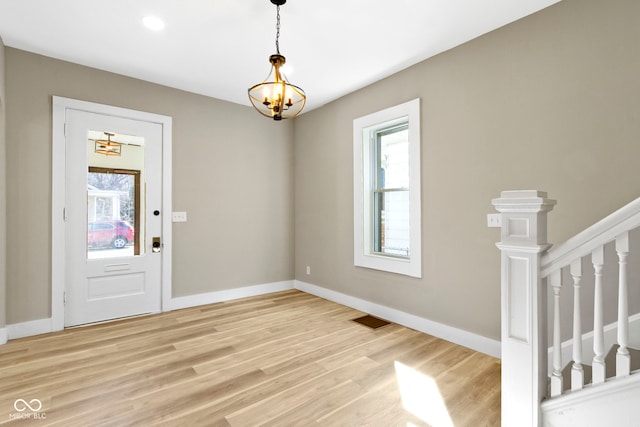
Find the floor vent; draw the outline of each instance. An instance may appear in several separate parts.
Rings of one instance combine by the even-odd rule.
[[[353,321],[368,327],[372,329],[377,329],[385,326],[390,324],[390,322],[378,318],[370,315],[366,315],[355,319],[352,319]]]

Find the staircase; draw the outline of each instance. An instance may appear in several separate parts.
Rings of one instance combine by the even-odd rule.
[[[563,243],[552,247],[547,242],[547,216],[556,202],[547,198],[545,193],[537,191],[507,191],[492,202],[502,217],[501,242],[496,245],[501,249],[502,327],[502,425],[507,426],[640,426],[636,406],[640,401],[640,329],[640,315],[629,316],[629,286],[637,293],[638,284],[629,282],[630,239],[640,226],[640,198]],[[634,311],[640,311],[640,307],[632,307]]]
[[[616,377],[616,371],[615,362],[617,350],[621,347],[616,344],[610,348],[605,358],[605,363],[606,367],[605,372],[605,379],[607,380]],[[564,369],[562,370],[563,384],[563,393],[567,392],[571,390],[571,378],[573,366],[573,362],[572,362],[565,365]],[[631,373],[640,370],[640,350],[631,348],[628,348],[631,360]],[[588,384],[592,382],[592,369],[590,364],[582,364],[584,378],[584,382]]]
[[[638,426],[640,422],[637,406],[640,401],[640,375],[634,375],[640,372],[640,350],[628,348],[631,356],[631,375],[617,380],[615,362],[618,345],[613,345],[604,360],[607,367],[605,371],[605,381],[602,385],[595,387],[589,385],[578,392],[572,392],[570,380],[572,373],[573,363],[568,364],[562,372],[565,383],[562,396],[556,398],[543,401],[541,405],[543,425],[548,426],[577,426],[594,427],[615,425],[620,426]],[[585,383],[591,383],[592,370],[590,365],[583,365]]]

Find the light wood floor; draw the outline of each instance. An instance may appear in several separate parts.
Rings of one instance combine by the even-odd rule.
[[[178,426],[407,426],[447,425],[446,411],[455,426],[500,426],[500,362],[496,359],[407,328],[392,324],[375,331],[351,321],[364,313],[297,291],[288,291],[258,297],[71,329],[55,333],[11,341],[0,348],[0,424],[46,426],[146,426],[155,425]],[[15,419],[16,414],[34,414],[21,402],[14,408],[17,399],[42,401],[39,419]],[[402,404],[412,400],[418,398],[417,416],[408,412]],[[441,409],[446,405],[445,422],[432,419],[438,412],[438,401]],[[410,374],[399,383],[397,372]],[[404,381],[418,385],[413,390]]]

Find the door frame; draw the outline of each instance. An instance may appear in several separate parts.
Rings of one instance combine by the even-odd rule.
[[[53,96],[52,103],[53,110],[52,123],[52,200],[51,223],[51,330],[55,331],[64,330],[66,267],[66,225],[65,220],[66,186],[65,123],[67,110],[75,110],[154,123],[162,126],[162,214],[162,229],[163,247],[161,253],[161,311],[171,310],[172,246],[172,117],[162,115],[57,96]]]

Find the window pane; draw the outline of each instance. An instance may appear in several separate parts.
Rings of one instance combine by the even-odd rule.
[[[383,132],[379,133],[379,151],[378,166],[380,173],[378,188],[386,189],[395,188],[409,188],[409,183],[408,150],[409,149],[408,136],[408,129],[405,127],[388,132]]]
[[[380,254],[402,257],[409,257],[409,164],[408,153],[409,149],[408,130],[406,123],[401,125],[395,124],[377,130],[375,135],[376,147],[375,164],[377,181],[374,190],[373,205],[373,252]]]
[[[374,245],[374,252],[401,257],[410,257],[409,208],[409,191],[391,191],[389,192],[377,192],[375,199],[375,221],[376,225]]]
[[[89,259],[117,256],[134,255],[135,230],[133,224],[135,224],[135,176],[127,174],[88,172],[88,192],[87,196],[88,208],[88,232],[87,237]]]

